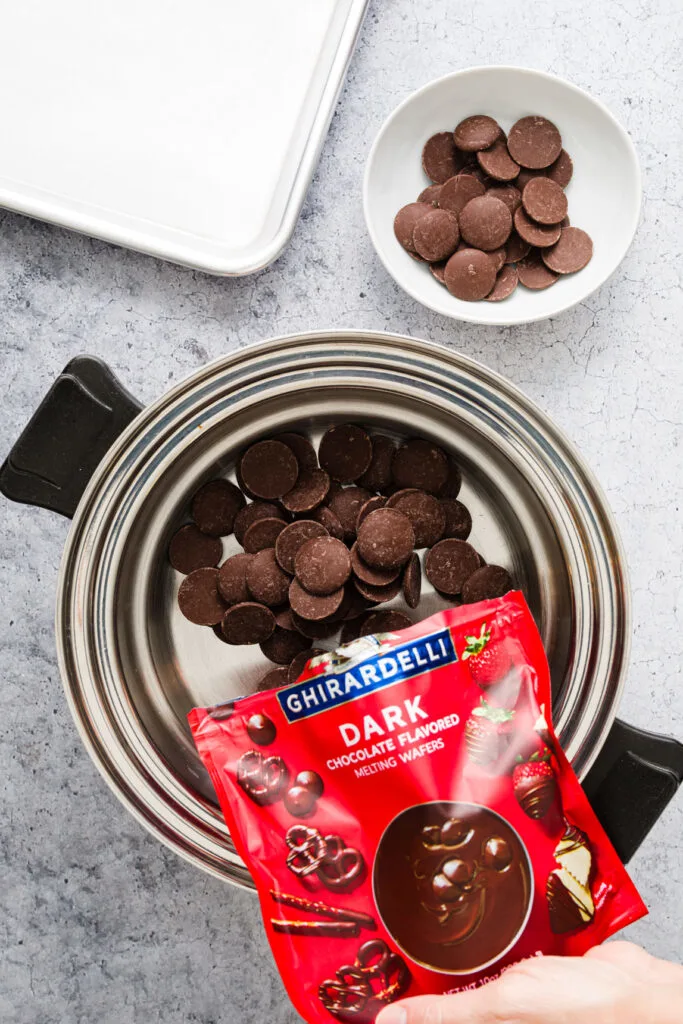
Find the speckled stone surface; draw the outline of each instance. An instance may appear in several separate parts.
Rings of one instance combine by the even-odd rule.
[[[639,726],[683,737],[683,413],[681,254],[682,133],[676,106],[680,94],[683,26],[678,0],[579,0],[522,4],[442,0],[374,0],[298,228],[280,261],[257,276],[239,280],[213,279],[0,211],[0,455],[4,454],[55,376],[71,356],[85,351],[104,357],[136,396],[147,402],[210,358],[273,334],[330,326],[393,330],[451,345],[506,374],[552,415],[579,447],[607,492],[625,543],[634,594],[633,658],[621,715]],[[267,951],[254,897],[221,884],[187,865],[146,834],[110,793],[82,748],[66,707],[55,659],[52,622],[57,572],[68,524],[53,514],[3,503],[0,533],[1,650],[0,1009],[2,1024],[225,1024],[296,1021]],[[572,80],[604,101],[632,134],[643,166],[645,198],[642,221],[633,249],[611,282],[580,307],[549,322],[509,330],[460,325],[424,310],[398,290],[375,257],[363,226],[360,190],[365,154],[385,115],[413,89],[450,70],[484,63],[510,63],[547,69]],[[631,865],[652,914],[629,933],[655,954],[677,958],[683,949],[682,797],[669,808]]]

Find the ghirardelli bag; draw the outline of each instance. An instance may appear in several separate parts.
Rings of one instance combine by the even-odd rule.
[[[194,740],[213,781],[235,845],[254,878],[271,947],[293,1004],[309,1024],[329,1024],[331,1018],[365,1024],[387,1003],[405,996],[450,992],[483,984],[520,959],[547,954],[580,954],[646,913],[645,907],[592,810],[553,733],[550,717],[550,677],[541,639],[522,595],[513,592],[500,599],[445,611],[400,632],[368,636],[311,660],[297,683],[189,714]]]

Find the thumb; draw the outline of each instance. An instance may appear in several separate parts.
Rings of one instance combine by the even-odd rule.
[[[512,1008],[508,1004],[506,1016],[503,1002],[500,981],[494,981],[478,989],[450,995],[413,997],[391,1005],[382,1010],[376,1019],[376,1024],[484,1024],[503,1019],[512,1021],[516,1018],[511,1014]]]
[[[571,1006],[574,1001],[579,1011],[592,1011],[592,1024],[597,1024],[598,1018],[594,1001],[588,996],[587,1003],[575,994],[590,987],[582,958],[538,957],[513,965],[496,978],[478,988],[441,996],[421,996],[407,999],[385,1008],[376,1019],[376,1024],[490,1024],[503,1021],[507,1024],[555,1024],[559,1021],[565,1022],[570,1018],[558,1006],[558,995],[561,1004]]]

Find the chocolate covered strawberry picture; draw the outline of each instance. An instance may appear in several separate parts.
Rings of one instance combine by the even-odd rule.
[[[554,771],[550,761],[550,753],[547,747],[543,753],[534,753],[528,761],[519,760],[513,771],[512,780],[514,794],[521,807],[529,817],[538,820],[544,817],[549,811],[555,800],[557,792],[557,783]]]
[[[462,655],[462,660],[467,662],[472,679],[482,688],[487,688],[501,681],[512,667],[511,657],[504,643],[491,639],[491,632],[483,622],[479,635],[470,635],[465,637],[467,645]]]
[[[510,740],[515,712],[491,705],[482,697],[479,706],[474,708],[465,725],[465,743],[470,760],[481,766],[487,766],[496,761],[504,752]]]

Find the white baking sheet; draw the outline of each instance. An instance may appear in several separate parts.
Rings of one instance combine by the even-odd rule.
[[[0,205],[216,274],[245,274],[261,268],[277,256],[291,235],[320,151],[368,0],[104,0],[15,0],[2,6],[4,52],[0,64]]]

